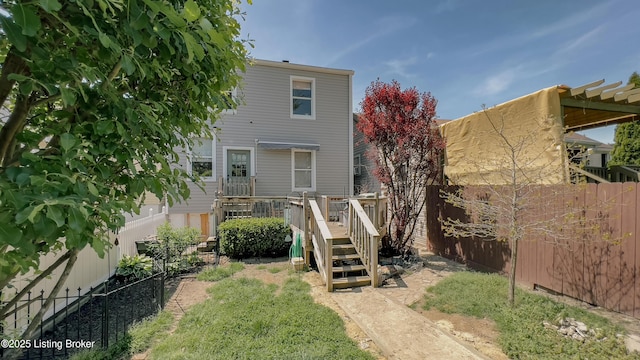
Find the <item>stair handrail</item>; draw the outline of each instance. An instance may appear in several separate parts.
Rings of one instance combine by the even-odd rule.
[[[323,216],[323,213],[315,199],[309,199],[308,202],[311,210],[309,223],[312,242],[315,250],[314,255],[318,267],[329,292],[333,291],[333,263],[332,259],[333,255],[333,238],[328,226]]]
[[[609,183],[611,182],[606,179],[602,178],[594,174],[584,170],[570,163],[569,167],[570,171],[572,171],[577,174],[584,176],[587,178],[591,178],[592,179],[598,183]]]
[[[358,199],[349,199],[349,218],[348,234],[370,278],[373,287],[378,287],[378,246],[380,235],[371,220],[366,213]]]

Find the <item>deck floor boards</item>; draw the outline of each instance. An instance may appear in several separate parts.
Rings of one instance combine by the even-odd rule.
[[[336,222],[327,222],[328,227],[331,233],[333,238],[347,238],[348,236],[347,232],[348,230],[344,225],[343,227],[342,223]]]

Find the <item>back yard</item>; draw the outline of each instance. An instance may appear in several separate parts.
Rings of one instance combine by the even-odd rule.
[[[198,276],[186,277],[181,283],[159,319],[144,323],[130,331],[129,343],[121,352],[121,358],[146,359],[230,359],[308,359],[315,358],[330,359],[385,359],[385,355],[372,340],[337,304],[323,286],[317,272],[295,273],[285,258],[265,261],[249,260],[242,263],[223,262],[219,268],[206,270]],[[425,267],[390,280],[381,290],[386,296],[395,296],[416,311],[416,316],[425,316],[468,347],[473,347],[489,359],[528,358],[533,359],[570,358],[608,359],[613,358],[640,359],[640,354],[627,352],[624,346],[623,328],[626,318],[614,315],[615,324],[587,310],[554,301],[548,297],[523,291],[518,294],[519,308],[511,313],[506,307],[506,279],[496,276],[461,271],[463,266],[432,256],[425,259]],[[562,321],[573,318],[586,326],[590,337],[581,340],[569,339],[555,328]],[[88,359],[114,358],[93,353]]]

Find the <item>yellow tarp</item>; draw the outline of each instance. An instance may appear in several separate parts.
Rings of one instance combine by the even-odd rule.
[[[445,173],[452,184],[465,185],[502,185],[512,183],[513,165],[517,166],[515,173],[519,184],[560,184],[568,182],[569,177],[566,151],[563,140],[564,129],[561,114],[561,107],[557,87],[551,87],[444,124],[440,127],[446,142],[446,152]]]

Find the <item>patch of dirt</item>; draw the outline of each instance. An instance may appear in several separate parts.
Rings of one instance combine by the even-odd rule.
[[[508,357],[503,353],[498,344],[498,339],[499,333],[496,328],[496,324],[491,319],[479,319],[456,314],[449,314],[443,313],[434,309],[426,310],[422,308],[424,301],[420,301],[411,307],[416,311],[435,323],[440,329],[449,333],[472,346],[482,354],[494,360],[508,360]]]
[[[389,279],[390,287],[395,283],[405,283],[410,294],[404,294],[400,291],[386,293],[387,296],[392,296],[433,322],[442,330],[447,332],[473,347],[479,352],[493,360],[507,360],[508,358],[501,350],[497,340],[499,335],[495,323],[489,319],[479,319],[456,314],[446,314],[434,309],[428,310],[423,310],[425,289],[435,285],[442,280],[456,272],[467,270],[465,265],[425,252],[421,249],[420,254],[427,253],[420,257],[423,267],[403,274],[398,278]]]

